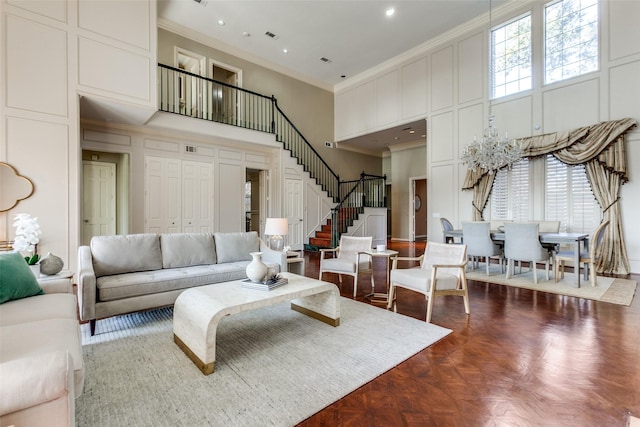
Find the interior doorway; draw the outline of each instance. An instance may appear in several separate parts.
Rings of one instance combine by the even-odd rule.
[[[427,240],[428,221],[427,212],[427,181],[425,177],[412,177],[410,181],[411,213],[412,217],[410,223],[412,225],[411,236],[411,241],[418,241]]]
[[[102,235],[127,234],[129,230],[129,154],[123,153],[108,153],[83,150],[82,155],[82,216],[81,241],[83,245],[88,245],[93,236]]]
[[[266,187],[268,170],[246,169],[245,186],[245,231],[255,231],[262,236],[266,214],[267,192]]]
[[[242,118],[240,114],[242,110],[241,104],[243,98],[235,87],[242,87],[242,70],[238,68],[228,65],[213,59],[209,59],[208,72],[207,76],[217,82],[221,82],[226,84],[211,83],[210,94],[208,99],[211,112],[212,120],[233,125],[238,125]]]

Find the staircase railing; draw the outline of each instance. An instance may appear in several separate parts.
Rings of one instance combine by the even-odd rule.
[[[332,220],[331,239],[331,243],[332,247],[336,247],[339,243],[340,236],[347,231],[348,228],[358,216],[359,214],[364,212],[365,207],[386,207],[386,175],[381,176],[366,174],[363,170],[359,180],[349,181],[343,181],[339,183],[340,193],[341,198],[337,205],[332,209],[331,216]]]
[[[339,187],[339,176],[333,171],[279,107],[274,96],[269,97],[258,93],[162,64],[158,64],[159,110],[166,112],[232,125],[248,129],[275,134],[276,140],[282,143],[284,148],[290,152],[323,190],[336,202],[340,200]]]

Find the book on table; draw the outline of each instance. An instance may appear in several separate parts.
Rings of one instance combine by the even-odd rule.
[[[275,280],[271,279],[265,281],[257,282],[253,282],[249,279],[243,280],[241,286],[245,288],[251,289],[262,290],[271,290],[284,285],[288,283],[288,278],[280,278]]]

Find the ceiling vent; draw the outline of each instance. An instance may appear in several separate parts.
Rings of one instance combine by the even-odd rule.
[[[269,31],[267,31],[266,30],[265,35],[275,40],[276,40],[280,37],[275,34]]]
[[[329,63],[331,62],[331,60],[325,57],[321,57],[320,59],[322,62]]]

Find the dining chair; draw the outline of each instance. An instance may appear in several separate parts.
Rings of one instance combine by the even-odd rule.
[[[364,252],[372,250],[372,237],[358,237],[342,235],[338,247],[331,249],[321,249],[319,280],[321,280],[324,273],[329,272],[338,274],[340,283],[342,283],[342,275],[352,276],[354,283],[354,291],[353,296],[356,297],[358,280],[359,276],[365,273],[369,273],[371,277],[371,285],[373,290],[374,282],[372,266],[372,257]],[[334,253],[334,258],[325,258],[325,255],[332,252]]]
[[[560,229],[560,221],[530,221],[539,225],[539,233],[558,233]],[[550,243],[545,243],[541,245],[550,252],[552,258],[552,262],[555,267],[555,255],[558,251],[560,247],[558,244]]]
[[[390,276],[390,284],[387,308],[397,311],[397,288],[402,287],[423,294],[427,301],[426,322],[431,322],[434,300],[437,296],[454,295],[463,297],[465,313],[470,313],[465,267],[467,262],[466,253],[467,248],[465,244],[452,245],[445,243],[427,242],[424,254],[419,257],[398,257],[394,259]],[[408,261],[419,262],[420,266],[409,268],[398,268],[398,261]]]
[[[453,224],[446,218],[442,217],[441,216],[440,221],[443,232],[450,231],[454,230]],[[446,236],[448,237],[444,237],[444,242],[447,243],[456,243],[455,238],[451,236]]]
[[[462,222],[463,240],[467,248],[467,259],[472,258],[472,264],[473,268],[477,268],[475,258],[484,258],[486,267],[486,275],[489,276],[489,271],[491,258],[497,258],[500,266],[501,274],[503,271],[503,251],[501,246],[492,241],[490,233],[490,222],[477,221],[475,222]]]
[[[595,287],[597,283],[596,265],[597,259],[596,251],[600,245],[605,233],[606,229],[609,224],[609,219],[601,223],[595,230],[589,239],[588,250],[580,252],[579,263],[583,263],[586,270],[590,276],[591,285]],[[561,277],[564,278],[564,265],[565,261],[574,261],[575,255],[573,251],[558,251],[555,256],[555,265],[554,271],[555,281],[558,282],[558,275],[561,271]],[[579,265],[576,268],[574,265],[574,274],[580,274]]]
[[[506,272],[506,279],[509,279],[514,269],[514,260],[523,261],[528,261],[530,269],[533,269],[533,275],[534,283],[538,283],[536,263],[544,261],[546,269],[546,277],[549,281],[550,252],[542,246],[539,240],[539,224],[535,223],[513,223],[504,223],[505,236],[504,255],[507,261]]]

